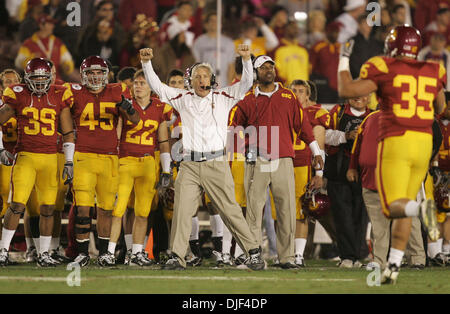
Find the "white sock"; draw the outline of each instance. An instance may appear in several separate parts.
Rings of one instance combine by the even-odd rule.
[[[132,254],[137,254],[137,253],[142,251],[143,249],[143,245],[141,244],[132,244]]]
[[[308,239],[302,238],[295,238],[295,255],[298,255],[303,256],[304,251],[306,246],[307,240]]]
[[[230,253],[232,244],[232,235],[228,228],[227,228],[225,224],[224,223],[223,230],[222,249],[222,253]]]
[[[127,249],[127,251],[131,249],[132,249],[132,242],[133,242],[132,238],[132,234],[125,234],[124,237]]]
[[[437,254],[441,252],[442,244],[443,239],[441,238],[434,242],[429,242],[427,246],[427,253],[430,258],[432,258],[436,257]]]
[[[223,229],[224,224],[219,214],[216,215],[210,215],[210,221],[212,233],[212,237],[222,237],[224,228]]]
[[[2,238],[0,242],[0,249],[5,249],[8,251],[9,251],[9,247],[16,230],[11,230],[5,229],[3,226],[2,231]]]
[[[58,247],[60,243],[60,238],[58,237],[52,237],[50,245],[50,250],[56,250]]]
[[[235,250],[235,252],[234,257],[236,258],[243,254],[244,254],[244,253],[240,246],[236,243]]]
[[[388,263],[393,264],[394,264],[398,267],[400,267],[402,262],[403,254],[404,256],[404,251],[399,250],[394,248],[390,248]]]
[[[408,202],[405,207],[405,215],[408,217],[417,217],[419,214],[419,210],[420,204],[416,201],[411,200],[411,201]]]
[[[446,243],[448,244],[443,244],[442,248],[442,252],[446,254],[450,253],[450,243]]]
[[[189,241],[198,240],[199,238],[199,221],[197,216],[193,217],[192,218],[192,227],[190,236]]]
[[[34,245],[36,249],[37,252],[39,252],[40,246],[40,239],[38,238],[33,238]]]
[[[41,254],[45,252],[48,252],[49,250],[50,245],[52,237],[50,236],[40,236],[40,243],[39,254]]]
[[[27,250],[34,246],[34,243],[32,238],[25,238],[27,249]]]
[[[115,254],[116,243],[114,242],[109,242],[108,245],[108,252],[109,252],[113,254]]]

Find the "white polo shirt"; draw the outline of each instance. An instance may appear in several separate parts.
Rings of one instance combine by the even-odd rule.
[[[196,95],[194,91],[174,88],[168,86],[162,83],[154,71],[151,62],[142,63],[142,67],[147,81],[154,92],[160,97],[161,101],[168,103],[180,113],[183,130],[183,135],[182,140],[184,149],[188,151],[205,152],[219,151],[225,148],[227,139],[228,118],[230,109],[240,100],[243,99],[247,91],[252,87],[253,81],[252,65],[251,60],[243,61],[243,72],[241,81],[230,86],[218,89],[211,90],[207,96],[203,97]]]

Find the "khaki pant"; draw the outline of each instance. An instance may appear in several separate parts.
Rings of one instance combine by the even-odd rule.
[[[280,263],[294,262],[294,239],[296,224],[295,180],[293,163],[291,158],[283,158],[272,161],[268,161],[258,158],[255,164],[246,164],[245,169],[245,179],[244,184],[247,197],[247,208],[246,219],[252,234],[258,241],[259,245],[262,245],[262,237],[261,230],[263,218],[263,211],[266,200],[267,187],[270,187],[275,204],[277,220],[277,227],[276,231],[277,239],[276,247]]]
[[[379,194],[376,192],[363,188],[363,196],[366,207],[372,226],[372,237],[374,261],[380,264],[383,269],[387,261],[387,256],[389,251],[390,235],[390,227],[391,221],[385,217],[382,211]],[[412,217],[412,227],[405,255],[409,260],[408,262],[410,265],[419,264],[425,265],[425,254],[422,237],[420,221],[417,217]]]
[[[234,237],[236,241],[247,255],[249,250],[258,248],[258,243],[255,238],[251,233],[243,215],[241,207],[237,203],[235,197],[233,180],[228,162],[217,159],[203,162],[184,161],[181,163],[180,170],[175,182],[175,192],[174,211],[171,230],[170,247],[171,251],[180,257],[180,262],[183,266],[187,266],[184,259],[187,249],[192,226],[192,216],[196,213],[198,206],[198,201],[203,189],[217,208],[223,221]]]

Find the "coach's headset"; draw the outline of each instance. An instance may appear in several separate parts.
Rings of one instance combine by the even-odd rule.
[[[193,72],[196,67],[201,66],[207,67],[210,71],[211,75],[210,80],[210,86],[206,88],[209,89],[213,89],[217,87],[216,77],[212,68],[208,63],[199,63],[199,62],[192,65],[193,66],[187,68],[185,73],[184,76],[184,80],[185,88],[192,89],[192,76]]]

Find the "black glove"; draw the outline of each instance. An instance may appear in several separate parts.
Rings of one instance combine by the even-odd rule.
[[[158,186],[160,189],[164,190],[168,188],[171,182],[172,177],[171,177],[170,173],[163,173],[165,172],[161,173],[159,181]]]
[[[116,103],[116,107],[120,107],[122,110],[126,111],[129,115],[133,115],[135,113],[135,109],[133,108],[132,101],[126,98],[122,95],[121,94],[122,100],[122,101],[118,103]]]
[[[0,152],[0,160],[1,164],[8,166],[10,166],[13,164],[14,160],[14,155],[13,155],[8,151],[5,149],[1,149]]]
[[[73,178],[73,162],[69,161],[71,162],[66,162],[64,165],[63,174],[62,172],[62,177],[65,181],[64,184],[66,185],[72,182]]]

